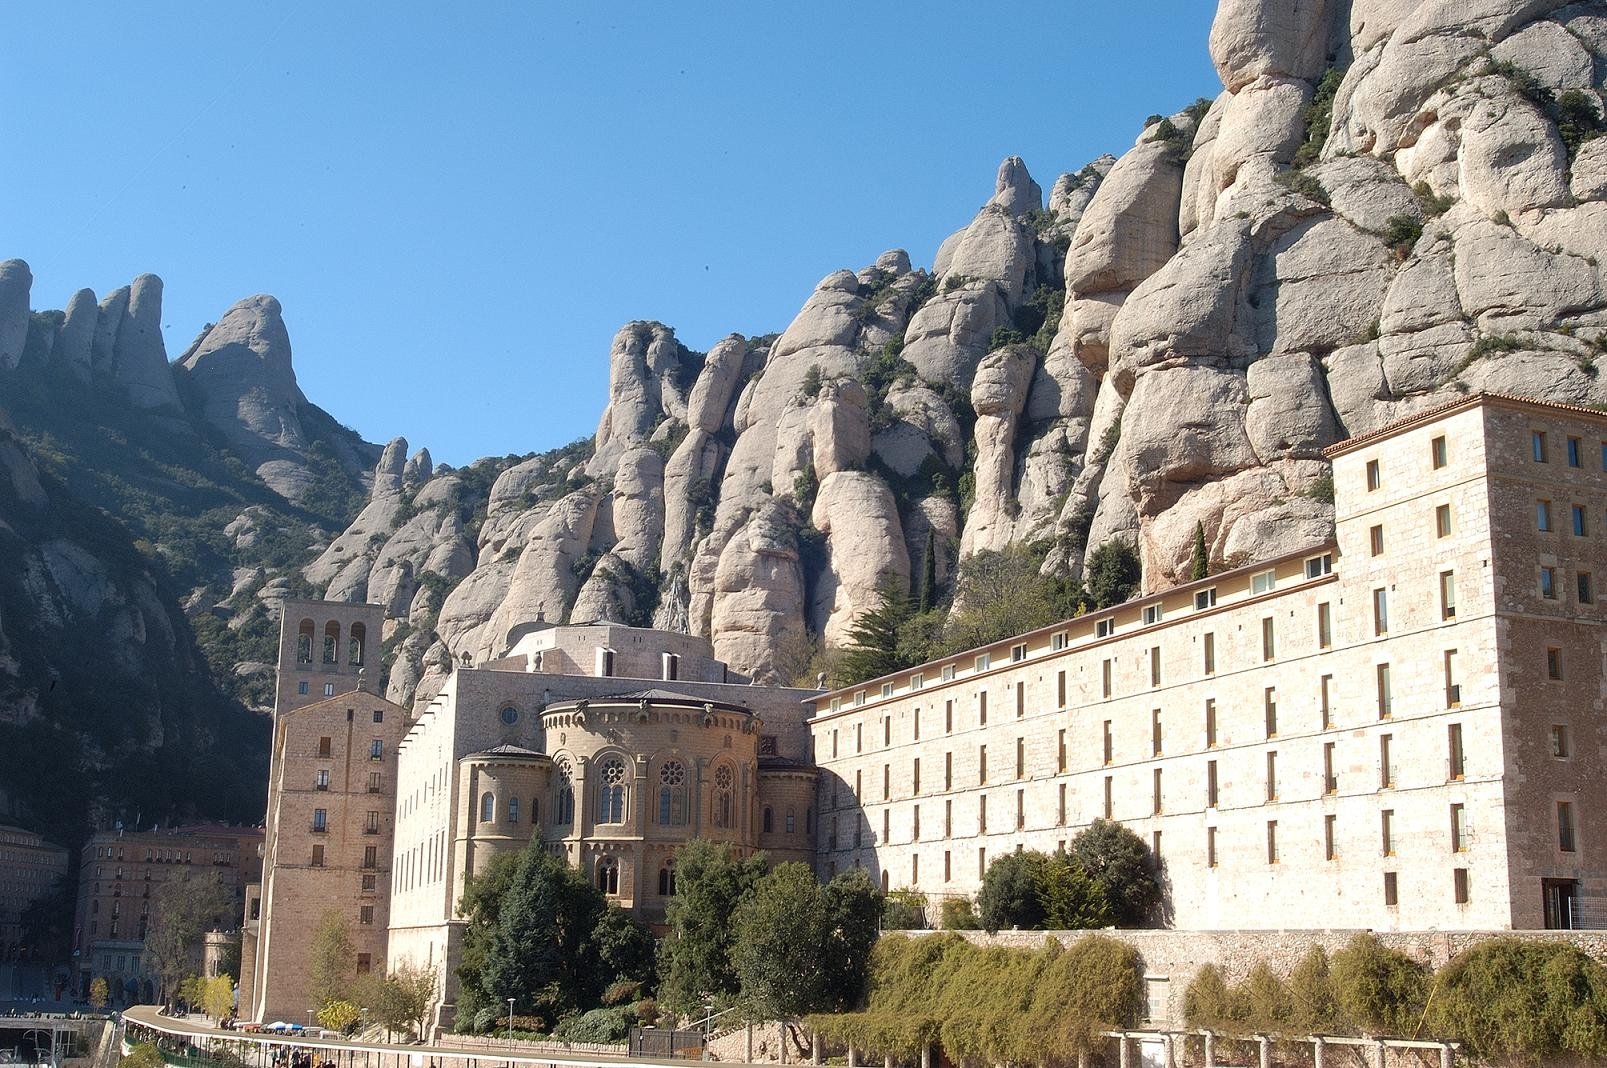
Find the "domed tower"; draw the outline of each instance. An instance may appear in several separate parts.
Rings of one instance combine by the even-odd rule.
[[[674,854],[688,839],[701,838],[728,843],[744,855],[759,847],[759,719],[745,707],[654,689],[605,697],[552,703],[543,712],[543,726],[552,762],[552,795],[542,833],[613,900],[650,918],[660,918],[674,888]]]

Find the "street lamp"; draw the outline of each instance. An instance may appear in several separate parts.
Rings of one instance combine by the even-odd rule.
[[[513,1045],[514,1011],[515,999],[511,997],[507,999],[508,1005],[508,1039],[510,1051]]]
[[[315,1014],[313,1009],[307,1009],[308,1023],[307,1028],[310,1032],[312,1028],[313,1019]]]

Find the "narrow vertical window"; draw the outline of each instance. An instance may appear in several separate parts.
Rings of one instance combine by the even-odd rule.
[[[1387,635],[1389,626],[1388,615],[1387,590],[1383,588],[1378,588],[1373,591],[1372,599],[1375,631],[1375,636]]]
[[[1218,866],[1216,844],[1217,828],[1211,825],[1207,830],[1206,852],[1207,856],[1207,865],[1210,869]]]
[[[1382,555],[1384,551],[1384,537],[1382,525],[1373,525],[1369,532],[1370,554],[1375,557]]]
[[[1323,602],[1317,605],[1317,640],[1319,649],[1329,649],[1332,643],[1331,603]]]
[[[1467,847],[1465,832],[1464,804],[1460,803],[1452,803],[1450,809],[1451,852],[1456,853],[1466,852]]]
[[[1156,768],[1152,771],[1153,779],[1152,802],[1152,814],[1159,815],[1162,811],[1162,769]]]
[[[1451,509],[1448,503],[1437,506],[1435,515],[1436,529],[1436,537],[1444,538],[1452,534]]]
[[[1453,620],[1456,616],[1456,591],[1455,576],[1453,571],[1446,571],[1439,574],[1440,605],[1442,620]]]
[[[1152,711],[1152,756],[1162,756],[1163,746],[1163,737],[1161,717],[1162,713],[1161,709],[1157,708]]]
[[[1398,905],[1398,881],[1396,871],[1384,872],[1384,899],[1387,907],[1394,907]]]
[[[1216,747],[1217,741],[1216,702],[1214,698],[1208,698],[1205,703],[1204,717],[1205,721],[1205,735],[1207,748]]]
[[[1387,662],[1376,665],[1377,708],[1379,719],[1386,719],[1392,717],[1392,695],[1390,671],[1390,666]]]
[[[1556,805],[1558,830],[1558,843],[1560,851],[1572,853],[1576,851],[1576,844],[1572,803],[1567,801],[1558,801]]]
[[[1332,729],[1333,723],[1331,700],[1332,675],[1323,675],[1320,679],[1320,702],[1321,726],[1323,730]]]
[[[1264,691],[1264,707],[1265,734],[1268,739],[1278,736],[1277,704],[1276,687],[1267,687]]]
[[[1269,865],[1278,863],[1279,857],[1277,832],[1278,820],[1268,820],[1266,826],[1267,861]]]
[[[1103,778],[1103,814],[1105,819],[1113,819],[1113,777],[1108,775]]]
[[[1205,676],[1215,675],[1215,653],[1214,632],[1208,632],[1202,637],[1203,655],[1203,669]]]
[[[1112,695],[1112,662],[1109,658],[1102,661],[1102,697],[1109,699]]]
[[[1272,617],[1266,617],[1261,620],[1262,640],[1262,652],[1264,661],[1270,661],[1274,659],[1276,654],[1275,631],[1275,625]]]
[[[1161,651],[1159,646],[1152,646],[1149,651],[1151,687],[1159,687],[1161,683]]]
[[[1058,786],[1057,826],[1065,826],[1066,822],[1067,802],[1067,784],[1061,782]]]
[[[1215,759],[1208,761],[1207,767],[1206,802],[1208,808],[1217,807],[1219,798],[1218,771],[1218,763]]]
[[[1336,825],[1337,817],[1333,814],[1327,814],[1324,818],[1324,850],[1325,860],[1332,861],[1337,858],[1336,841]]]
[[[1266,801],[1271,802],[1278,800],[1277,769],[1277,751],[1269,751],[1266,755]]]
[[[1387,733],[1379,735],[1380,788],[1392,788],[1395,784],[1391,757],[1392,743],[1392,734]]]
[[[1331,795],[1337,793],[1337,777],[1335,761],[1336,742],[1326,742],[1323,749],[1323,794]]]
[[[1365,467],[1367,491],[1377,491],[1381,486],[1381,473],[1379,460],[1368,460]]]
[[[1394,814],[1393,810],[1386,809],[1381,811],[1380,816],[1381,842],[1381,854],[1386,857],[1394,856],[1393,818]]]
[[[1113,761],[1113,748],[1112,721],[1106,719],[1102,724],[1103,734],[1103,763],[1109,766]]]
[[[1443,468],[1447,465],[1447,445],[1445,436],[1441,435],[1433,438],[1431,442],[1431,457],[1432,467],[1437,470]]]
[[[1064,773],[1067,768],[1066,730],[1063,728],[1058,730],[1057,743],[1057,771]]]

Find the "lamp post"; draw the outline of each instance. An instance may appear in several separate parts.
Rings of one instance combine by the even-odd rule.
[[[515,998],[511,997],[507,999],[508,1005],[508,1039],[510,1051],[512,1050],[513,1046],[514,1012]]]

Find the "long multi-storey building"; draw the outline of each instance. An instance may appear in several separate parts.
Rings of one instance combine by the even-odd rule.
[[[160,984],[143,952],[147,931],[161,913],[164,886],[172,881],[206,879],[215,874],[225,890],[226,905],[212,920],[213,926],[228,933],[237,930],[248,887],[260,878],[262,829],[210,823],[144,830],[112,830],[95,833],[81,850],[73,950],[78,997],[87,996],[94,977],[105,978],[113,1005],[155,1000]],[[201,946],[196,946],[195,971],[202,969]]]
[[[407,728],[406,710],[376,694],[383,608],[373,605],[286,600],[282,617],[262,882],[247,889],[241,955],[240,1012],[257,1019],[304,1019],[312,1005],[308,987],[314,941],[327,913],[343,921],[358,973],[385,967],[392,850],[397,790],[396,749]]]
[[[39,833],[13,826],[0,825],[0,962],[10,962],[24,959],[37,948],[24,944],[22,921],[30,907],[49,896],[66,877],[69,869],[69,850],[46,841]]]
[[[910,887],[934,898],[975,894],[990,859],[1022,847],[1055,851],[1096,818],[1119,820],[1147,840],[1163,862],[1172,925],[1182,928],[1531,928],[1600,925],[1607,917],[1603,667],[1607,629],[1596,581],[1607,566],[1607,416],[1590,410],[1478,394],[1331,447],[1337,537],[1318,549],[1250,565],[815,699],[810,728],[821,777],[820,873],[865,866],[887,887]]]

